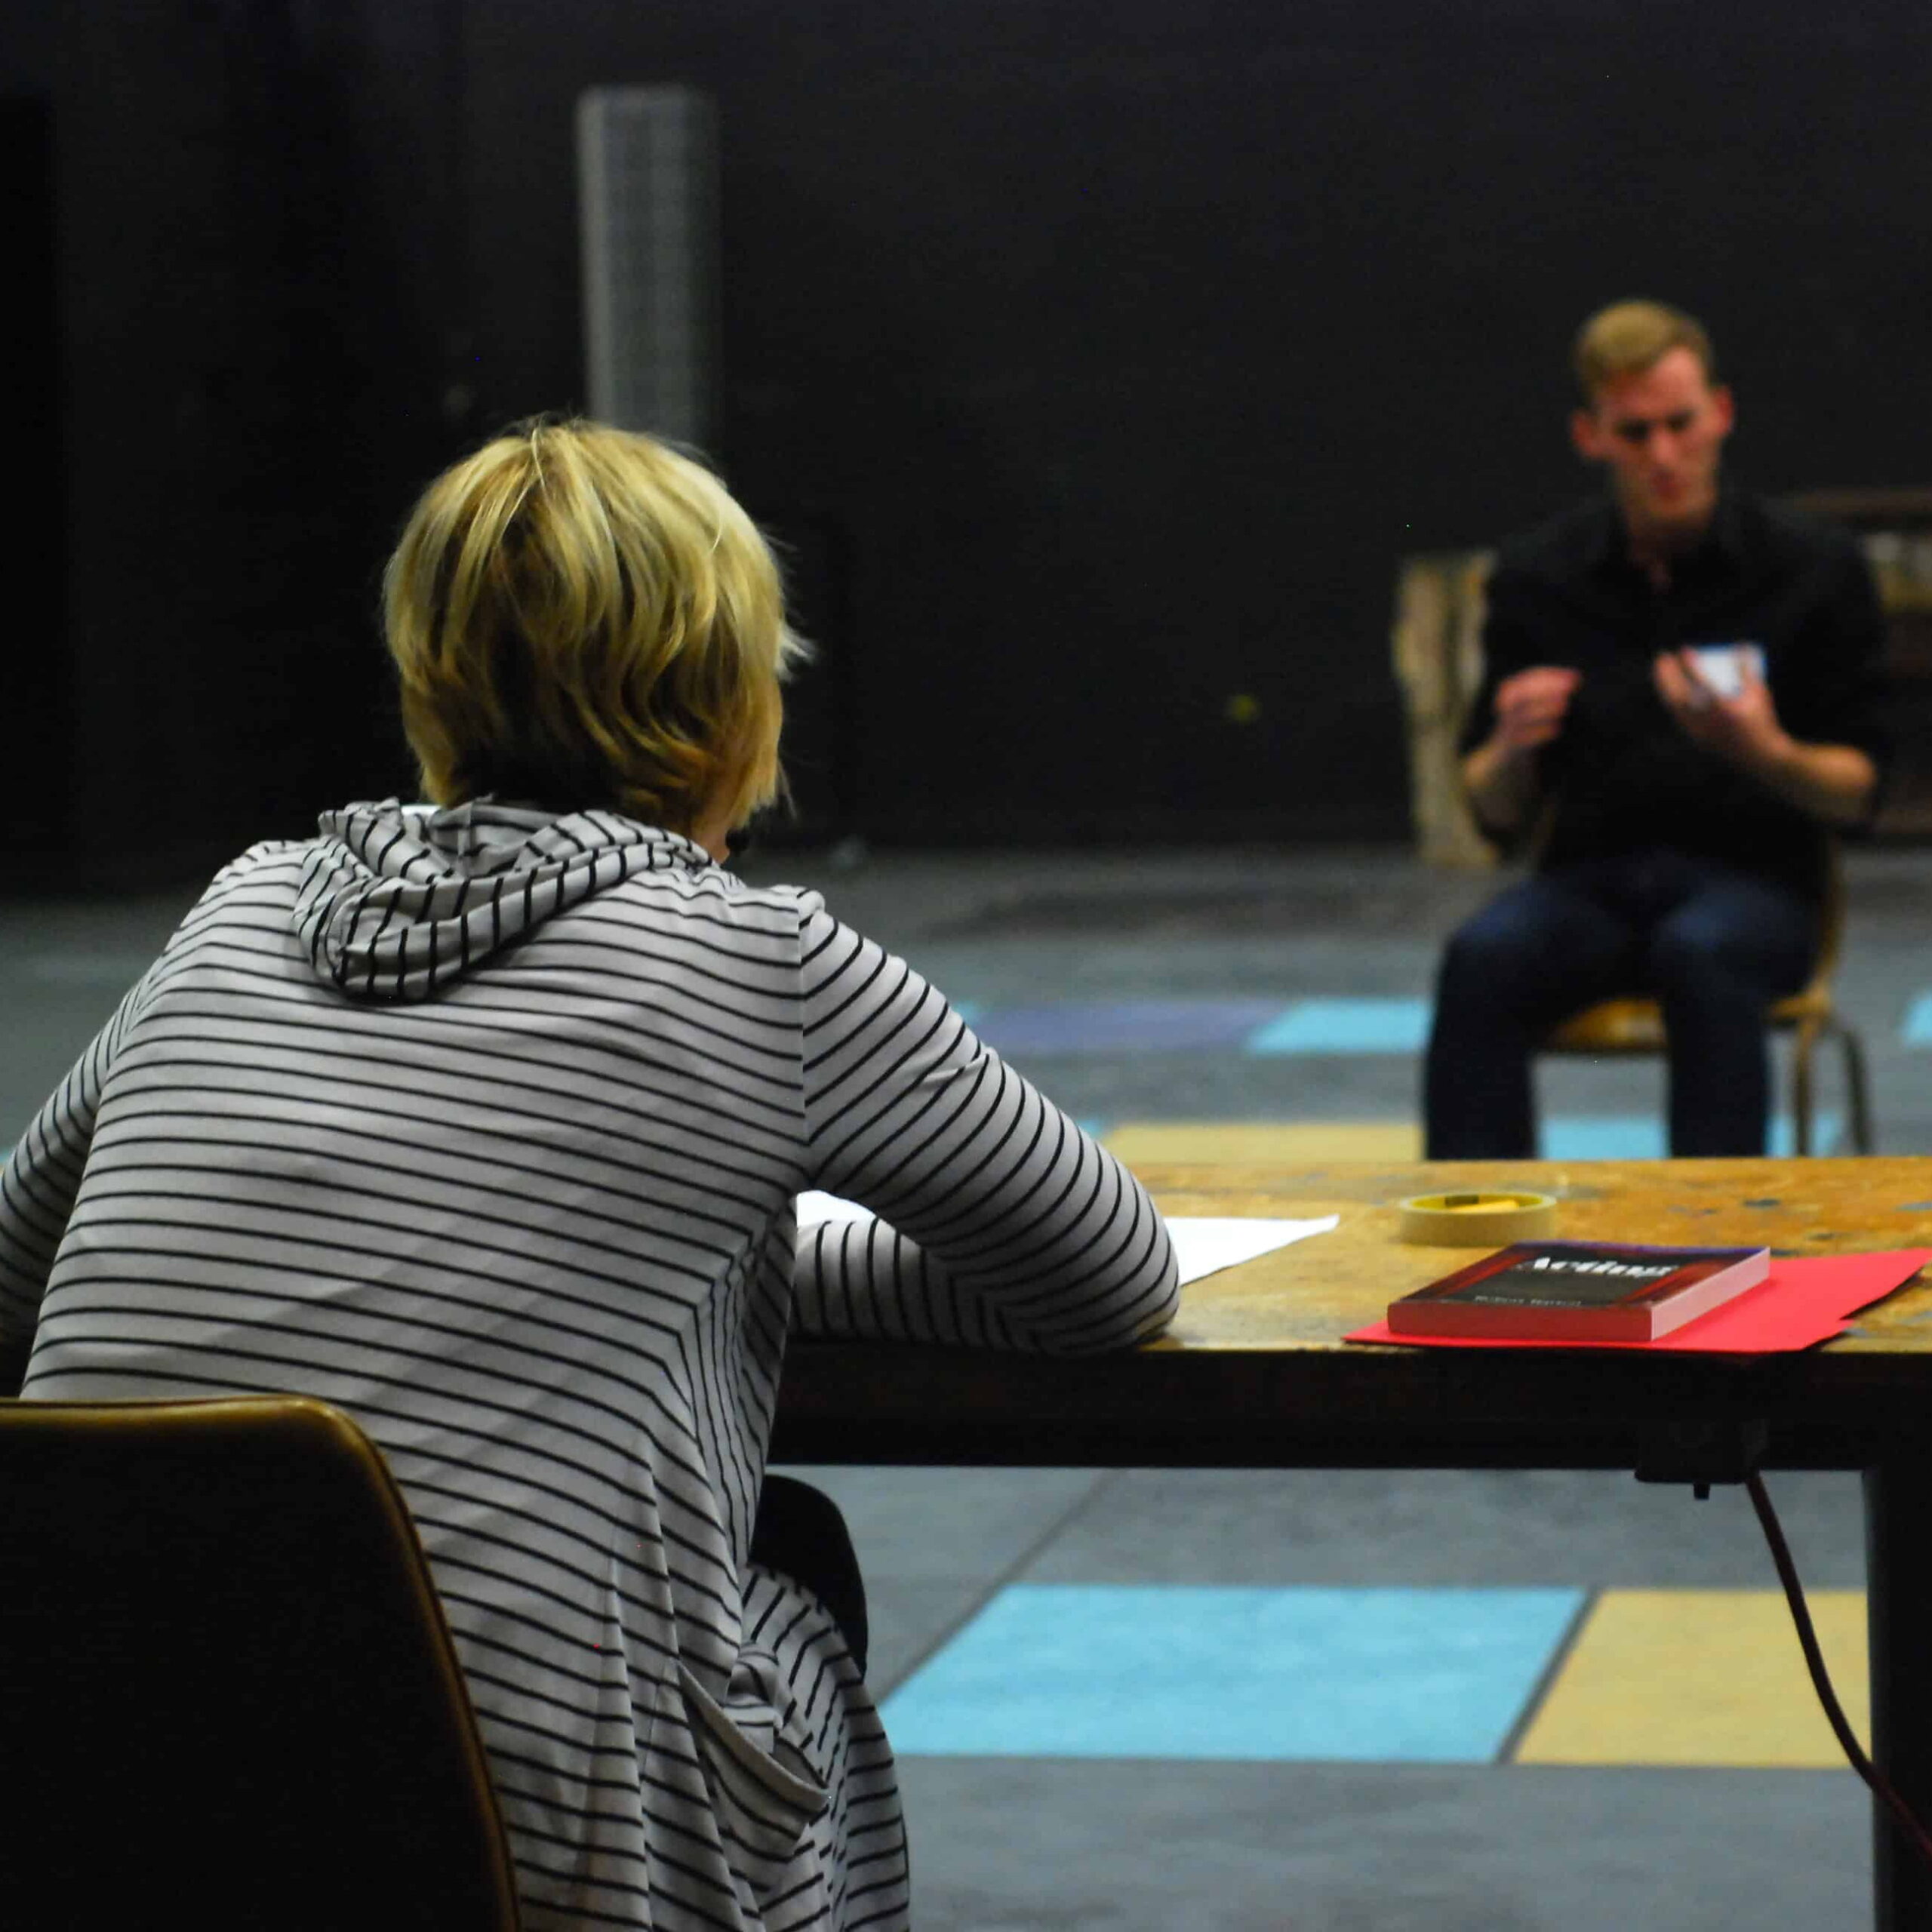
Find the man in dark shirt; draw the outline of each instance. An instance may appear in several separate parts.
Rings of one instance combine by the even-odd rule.
[[[1869,817],[1884,757],[1878,672],[1882,623],[1869,574],[1854,542],[1718,481],[1734,408],[1700,325],[1661,304],[1617,303],[1585,324],[1575,349],[1584,401],[1571,420],[1578,451],[1607,469],[1609,494],[1503,546],[1489,584],[1484,678],[1463,737],[1462,775],[1479,823],[1498,843],[1534,845],[1535,869],[1453,936],[1442,962],[1424,1084],[1427,1150],[1432,1158],[1521,1158],[1535,1151],[1529,1063],[1537,1043],[1570,1014],[1615,994],[1646,993],[1661,1002],[1669,1041],[1672,1155],[1761,1153],[1769,1114],[1766,1006],[1804,984],[1814,959],[1831,832]]]

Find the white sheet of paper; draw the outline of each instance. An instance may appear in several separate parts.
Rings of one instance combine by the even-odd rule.
[[[1336,1227],[1339,1217],[1332,1215],[1306,1220],[1223,1217],[1168,1217],[1167,1223],[1177,1251],[1182,1285]]]
[[[1182,1285],[1335,1227],[1337,1216],[1305,1220],[1227,1217],[1168,1217],[1168,1226],[1175,1244]],[[875,1218],[870,1209],[822,1192],[811,1189],[797,1196],[797,1220],[801,1229],[817,1223],[869,1220]]]
[[[872,1211],[845,1199],[817,1190],[807,1190],[796,1196],[796,1220],[799,1229],[826,1222],[865,1221],[876,1218]]]

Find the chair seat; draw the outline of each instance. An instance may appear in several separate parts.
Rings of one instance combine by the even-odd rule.
[[[1664,1049],[1665,1035],[1661,1009],[1654,1000],[1631,997],[1602,1001],[1574,1015],[1557,1028],[1545,1041],[1543,1051],[1561,1053],[1602,1054],[1621,1052],[1655,1054]]]
[[[1829,1021],[1834,1017],[1834,1006],[1829,987],[1815,985],[1774,1003],[1767,1013],[1767,1020],[1773,1026],[1792,1027],[1809,1020]]]
[[[1621,996],[1597,1003],[1567,1018],[1545,1039],[1540,1051],[1559,1054],[1656,1054],[1665,1050],[1666,1036],[1661,1009],[1655,1000],[1635,996]],[[1829,1022],[1834,1012],[1829,987],[1816,983],[1775,1002],[1767,1010],[1767,1023],[1776,1028],[1794,1028],[1810,1022]]]

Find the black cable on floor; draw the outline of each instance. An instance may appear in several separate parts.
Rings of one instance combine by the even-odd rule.
[[[1887,1807],[1918,1857],[1932,1869],[1932,1837],[1860,1746],[1845,1716],[1830,1681],[1792,1555],[1761,1475],[1754,1471],[1746,1476],[1746,1485],[1764,1533],[1786,1595],[1812,1681],[1826,1717],[1850,1764],[1877,1798]]]

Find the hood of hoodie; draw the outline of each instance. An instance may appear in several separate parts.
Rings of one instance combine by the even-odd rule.
[[[715,862],[692,840],[599,811],[558,814],[485,799],[443,810],[401,804],[393,799],[324,814],[308,857],[293,915],[294,929],[318,975],[350,996],[386,1001],[424,1000],[475,964],[562,910],[641,872],[709,869]]]

